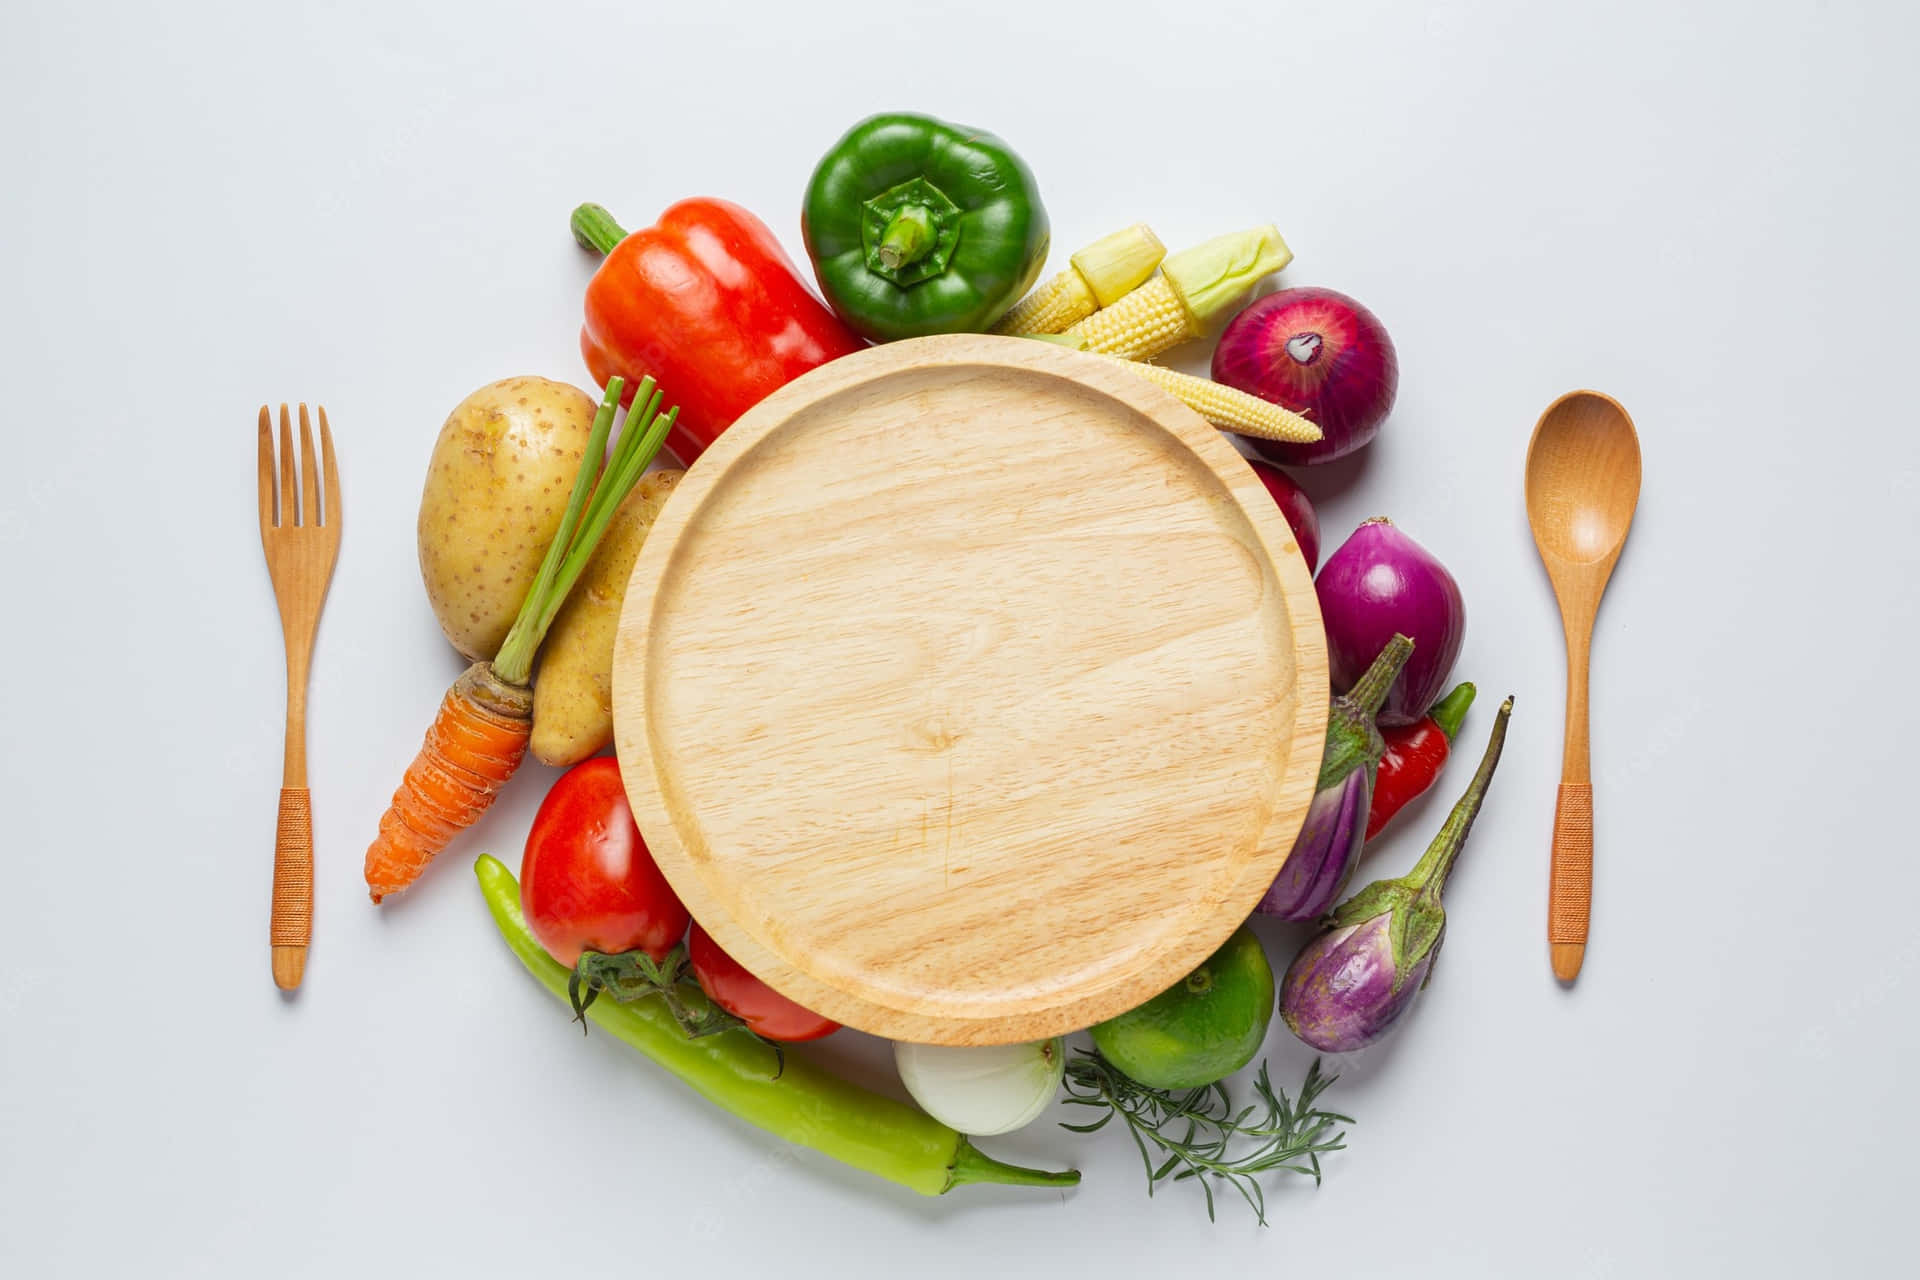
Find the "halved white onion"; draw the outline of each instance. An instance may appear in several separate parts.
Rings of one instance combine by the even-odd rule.
[[[1010,1132],[1034,1121],[1052,1100],[1063,1079],[1066,1049],[1063,1039],[999,1046],[956,1046],[894,1043],[897,1069],[911,1096],[931,1116],[966,1135],[989,1136]]]

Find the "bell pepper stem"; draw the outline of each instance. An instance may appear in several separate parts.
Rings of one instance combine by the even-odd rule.
[[[606,255],[625,238],[627,233],[605,208],[595,203],[582,203],[571,214],[570,224],[575,240],[581,247]]]
[[[1455,739],[1477,692],[1476,687],[1470,682],[1462,682],[1431,707],[1428,713],[1449,743]]]
[[[883,264],[889,271],[896,271],[922,259],[934,247],[938,234],[932,211],[922,204],[905,204],[892,213],[875,251]]]

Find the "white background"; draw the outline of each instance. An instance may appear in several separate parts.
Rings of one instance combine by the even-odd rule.
[[[1154,4],[784,5],[69,5],[9,4],[0,92],[0,361],[4,361],[0,787],[7,904],[0,932],[0,1270],[18,1277],[98,1275],[1231,1274],[1256,1268],[1424,1275],[1835,1274],[1908,1256],[1919,955],[1911,729],[1920,464],[1913,412],[1916,10],[1908,4]],[[1460,671],[1484,690],[1464,736],[1475,754],[1502,692],[1519,698],[1508,756],[1448,898],[1452,928],[1432,989],[1387,1047],[1350,1063],[1328,1100],[1359,1119],[1323,1186],[1273,1184],[1267,1231],[1234,1203],[1210,1226],[1191,1187],[1147,1200],[1137,1160],[1118,1132],[1087,1141],[1043,1123],[989,1148],[1034,1163],[1078,1162],[1088,1177],[1073,1194],[970,1188],[927,1202],[780,1145],[715,1111],[602,1034],[583,1039],[498,945],[467,869],[481,849],[513,860],[550,773],[534,766],[409,896],[376,912],[358,872],[376,818],[459,662],[439,638],[416,578],[412,525],[427,450],[447,409],[479,383],[526,371],[583,382],[575,336],[590,263],[565,230],[574,203],[597,198],[636,227],[682,195],[723,194],[758,209],[797,252],[799,196],[815,158],[862,114],[905,106],[999,131],[1040,175],[1060,252],[1142,217],[1172,246],[1272,219],[1299,255],[1283,279],[1346,289],[1387,321],[1403,361],[1399,407],[1365,460],[1311,476],[1330,549],[1365,515],[1387,512],[1456,570],[1471,611]],[[1550,980],[1542,929],[1563,678],[1557,618],[1523,521],[1522,453],[1539,410],[1574,386],[1606,389],[1635,413],[1646,457],[1643,502],[1595,646],[1595,942],[1576,990]],[[346,537],[316,655],[311,729],[320,890],[307,988],[288,1002],[269,984],[265,936],[282,699],[281,647],[255,529],[253,412],[281,398],[327,404],[343,456]],[[1450,794],[1413,811],[1369,868],[1399,874],[1439,822]],[[879,1046],[846,1035],[829,1056],[889,1088]],[[1267,1047],[1278,1081],[1296,1082],[1310,1056],[1276,1024]],[[1280,964],[1299,935],[1269,929]]]

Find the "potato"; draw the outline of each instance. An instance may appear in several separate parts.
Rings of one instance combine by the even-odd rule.
[[[549,765],[567,767],[591,756],[612,742],[611,671],[617,626],[627,585],[647,534],[683,473],[667,469],[645,476],[623,503],[592,558],[557,617],[541,650],[541,661],[535,684],[531,749],[536,758]]]
[[[505,638],[560,523],[588,442],[598,402],[576,387],[539,377],[523,376],[492,383],[467,396],[449,415],[434,445],[416,527],[421,571],[433,612],[450,643],[470,660],[493,659]]]

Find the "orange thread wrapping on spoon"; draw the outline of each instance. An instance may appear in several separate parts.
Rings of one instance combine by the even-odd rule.
[[[1586,943],[1591,907],[1591,882],[1593,849],[1592,790],[1589,784],[1561,784],[1555,816],[1549,919],[1549,943]]]

